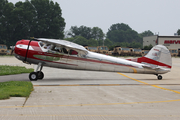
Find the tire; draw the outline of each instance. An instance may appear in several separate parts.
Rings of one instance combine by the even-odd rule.
[[[158,77],[158,80],[162,80],[162,76],[160,74]]]
[[[42,80],[44,77],[44,76],[43,72],[39,71],[37,72],[38,78],[38,79]]]
[[[35,72],[31,72],[29,75],[29,79],[32,81],[37,81],[38,77],[37,73]]]

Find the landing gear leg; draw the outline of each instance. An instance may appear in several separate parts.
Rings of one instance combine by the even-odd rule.
[[[162,76],[157,74],[156,75],[158,80],[162,80]]]
[[[29,75],[29,79],[32,81],[37,81],[37,79],[43,79],[44,77],[44,75],[42,71],[41,71],[43,67],[42,63],[38,63],[38,65],[35,72],[30,73]],[[40,71],[37,70],[40,68]]]

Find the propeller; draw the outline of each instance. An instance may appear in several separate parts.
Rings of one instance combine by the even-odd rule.
[[[11,56],[13,54],[15,46],[10,46],[11,50]]]

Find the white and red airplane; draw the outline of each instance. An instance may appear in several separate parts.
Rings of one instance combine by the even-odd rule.
[[[41,71],[43,67],[44,66],[67,69],[81,70],[98,71],[121,72],[133,73],[152,74],[156,75],[159,80],[161,80],[162,76],[158,74],[163,74],[171,71],[172,63],[170,52],[165,46],[161,45],[158,45],[154,46],[146,56],[140,58],[132,59],[127,59],[127,60],[114,57],[106,55],[96,53],[88,51],[82,46],[68,41],[62,40],[50,39],[40,38],[36,38],[36,40],[23,40],[17,41],[17,42],[14,48],[13,47],[15,57],[25,63],[32,64],[38,64],[37,69],[33,72],[29,74],[29,79],[33,81],[44,78],[44,75],[42,71]]]

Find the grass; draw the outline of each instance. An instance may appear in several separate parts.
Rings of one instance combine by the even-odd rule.
[[[14,57],[14,55],[0,55],[0,57]]]
[[[31,69],[24,68],[26,67],[15,66],[1,65],[0,66],[0,76],[5,75],[19,74],[24,73],[29,73],[34,71],[34,69],[30,68]]]
[[[5,99],[9,99],[9,97],[29,97],[29,96],[33,90],[33,86],[31,82],[21,81],[11,81],[7,82],[0,82],[0,100]]]

